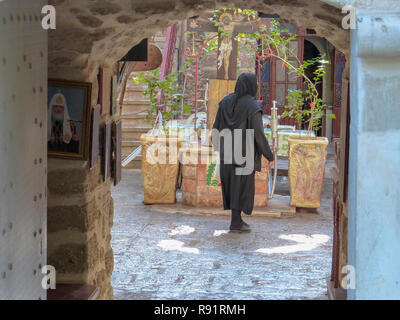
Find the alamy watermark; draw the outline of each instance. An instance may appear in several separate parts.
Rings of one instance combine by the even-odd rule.
[[[146,162],[152,165],[159,164],[177,164],[178,162],[184,165],[191,165],[215,163],[219,164],[220,160],[225,164],[231,164],[235,165],[236,175],[250,175],[254,169],[255,151],[255,138],[253,129],[232,129],[234,130],[226,129],[220,131],[216,129],[212,129],[211,134],[214,150],[221,153],[209,152],[208,145],[197,143],[189,143],[190,148],[182,148],[180,153],[178,153],[178,136],[170,131],[168,135],[162,134],[158,135],[155,142],[151,141],[146,148]],[[188,136],[188,132],[185,132],[184,136]],[[206,136],[209,136],[207,131]]]
[[[41,21],[42,27],[45,30],[54,29],[52,30],[56,29],[56,8],[52,5],[46,5],[44,6],[43,6],[41,11],[42,15],[44,15]],[[5,1],[7,0],[0,0],[0,3]]]
[[[46,30],[52,29],[52,30],[56,29],[56,10],[54,6],[50,5],[47,5],[43,7],[41,12],[44,16],[42,19],[42,28]]]
[[[55,267],[50,265],[45,265],[47,266],[43,266],[41,272],[45,275],[42,279],[42,282],[41,282],[43,290],[50,290],[48,289],[55,290],[56,288],[56,271]]]
[[[346,30],[352,29],[351,30],[357,29],[356,28],[356,8],[350,5],[347,5],[342,8],[342,13],[347,15],[342,19],[342,28]]]
[[[344,273],[344,276],[341,281],[341,287],[346,290],[355,290],[356,288],[356,270],[354,266],[350,265],[346,265],[342,267],[341,272],[342,276]]]

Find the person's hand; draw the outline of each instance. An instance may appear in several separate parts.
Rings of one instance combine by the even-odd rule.
[[[275,162],[274,161],[270,161],[269,163],[269,167],[272,168],[274,166]]]
[[[63,139],[64,143],[69,144],[71,140],[72,136],[72,134],[68,132],[64,134]]]

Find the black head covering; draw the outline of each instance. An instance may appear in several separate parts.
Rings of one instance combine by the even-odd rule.
[[[246,95],[249,95],[255,98],[256,96],[258,87],[257,82],[257,78],[255,74],[249,73],[242,73],[239,77],[236,84],[235,89],[235,94],[237,95],[237,99],[238,99]]]
[[[237,128],[244,121],[256,112],[262,112],[262,108],[255,98],[258,90],[257,79],[256,75],[251,73],[244,73],[239,76],[236,85],[235,92],[225,97],[220,103],[219,113],[221,126],[220,130],[224,128]]]

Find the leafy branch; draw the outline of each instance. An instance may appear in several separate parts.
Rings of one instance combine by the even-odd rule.
[[[162,125],[165,131],[166,130],[165,126],[167,122],[176,118],[180,113],[182,109],[185,114],[191,114],[191,106],[185,105],[181,108],[180,103],[183,98],[183,94],[181,92],[178,81],[178,75],[173,73],[166,76],[162,79],[160,79],[160,68],[154,70],[142,72],[136,75],[133,80],[137,84],[144,84],[148,87],[143,91],[144,96],[148,98],[150,103],[147,113],[146,119],[153,124],[159,111],[161,111],[163,120]]]
[[[321,83],[326,71],[326,66],[329,62],[322,56],[301,62],[297,55],[290,47],[290,43],[296,39],[297,35],[290,33],[288,29],[282,29],[279,21],[274,19],[268,29],[266,26],[262,26],[259,31],[249,34],[237,34],[241,41],[251,41],[258,40],[261,44],[262,54],[282,61],[282,67],[289,69],[289,74],[293,74],[304,79],[305,90],[289,90],[289,94],[287,98],[288,104],[284,106],[285,110],[282,115],[282,118],[289,117],[295,119],[301,124],[307,118],[309,134],[314,130],[319,130],[321,126],[321,120],[324,114],[324,110],[327,106],[323,102],[319,95],[317,87]],[[317,65],[316,69],[313,73],[312,79],[306,74],[306,70],[313,65]],[[303,108],[307,103],[310,106],[309,110]]]

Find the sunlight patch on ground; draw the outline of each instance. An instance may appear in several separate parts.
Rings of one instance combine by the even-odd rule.
[[[179,251],[187,253],[195,254],[199,254],[199,249],[195,248],[187,247],[185,247],[183,242],[175,240],[162,240],[156,245],[166,251]]]
[[[230,232],[227,230],[215,230],[213,235],[214,237],[218,237],[224,234],[228,234]]]
[[[330,237],[326,235],[317,234],[310,236],[305,235],[301,234],[294,234],[290,235],[280,235],[279,239],[297,242],[297,244],[293,245],[282,246],[271,248],[262,248],[255,251],[259,253],[270,254],[278,253],[284,254],[293,253],[303,251],[310,251],[328,242]]]
[[[193,233],[195,230],[195,228],[186,225],[182,225],[182,226],[177,227],[170,232],[169,234],[170,236],[179,235],[187,235]]]

